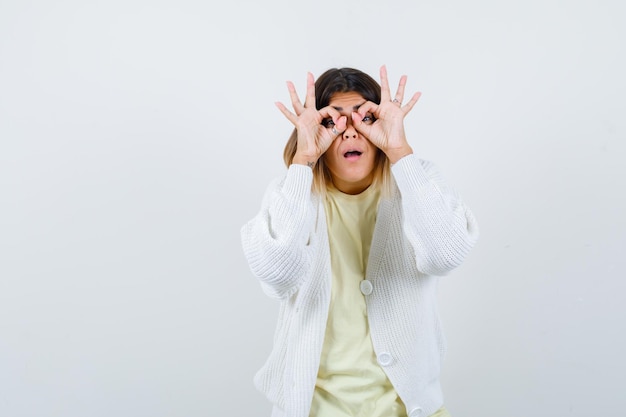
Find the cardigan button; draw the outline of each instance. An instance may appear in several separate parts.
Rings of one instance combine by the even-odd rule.
[[[373,291],[373,286],[371,282],[371,281],[365,279],[360,282],[360,289],[363,295],[370,295]]]
[[[378,355],[378,361],[381,366],[389,366],[393,362],[393,358],[390,353],[384,352],[383,352]]]
[[[421,407],[417,407],[413,409],[412,409],[410,413],[409,412],[409,417],[421,417],[423,414],[423,410]]]

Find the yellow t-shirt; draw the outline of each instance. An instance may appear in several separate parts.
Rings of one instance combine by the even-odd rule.
[[[328,191],[325,206],[331,254],[332,276],[332,285],[330,307],[320,365],[311,410],[310,416],[357,417],[406,417],[406,409],[384,372],[377,362],[370,337],[365,299],[360,289],[360,282],[364,280],[376,218],[380,191],[371,187],[357,195],[348,195],[333,189]]]

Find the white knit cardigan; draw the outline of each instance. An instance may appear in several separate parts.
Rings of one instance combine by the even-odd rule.
[[[442,406],[443,400],[439,379],[441,364],[446,348],[438,313],[436,292],[438,276],[444,275],[462,263],[478,237],[478,227],[473,215],[453,189],[447,186],[433,164],[409,154],[391,167],[396,186],[392,198],[381,198],[370,253],[366,278],[372,285],[374,291],[365,296],[371,336],[377,358],[405,405],[410,417],[429,416]],[[273,416],[308,417],[318,370],[328,312],[331,287],[331,272],[328,236],[323,204],[311,190],[313,176],[311,168],[294,164],[289,167],[285,176],[273,182],[265,194],[260,212],[241,228],[243,250],[252,272],[259,280],[266,294],[281,301],[274,339],[274,347],[267,361],[254,378],[255,385],[274,405]]]

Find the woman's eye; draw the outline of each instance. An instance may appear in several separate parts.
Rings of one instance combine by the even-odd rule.
[[[362,120],[364,123],[371,124],[375,121],[374,117],[370,115],[365,115]]]
[[[335,125],[334,121],[331,119],[324,119],[321,124],[327,128],[331,127]]]

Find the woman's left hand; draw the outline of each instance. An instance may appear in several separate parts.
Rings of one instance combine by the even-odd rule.
[[[358,110],[352,113],[352,120],[355,128],[385,153],[392,163],[413,152],[407,141],[404,128],[404,118],[411,110],[421,96],[420,92],[415,93],[407,103],[402,105],[407,77],[403,75],[400,79],[398,89],[393,99],[391,96],[386,68],[383,64],[380,70],[381,88],[381,103],[377,104],[369,101],[360,106]],[[367,113],[373,114],[376,120],[373,124],[364,123],[363,119]]]

